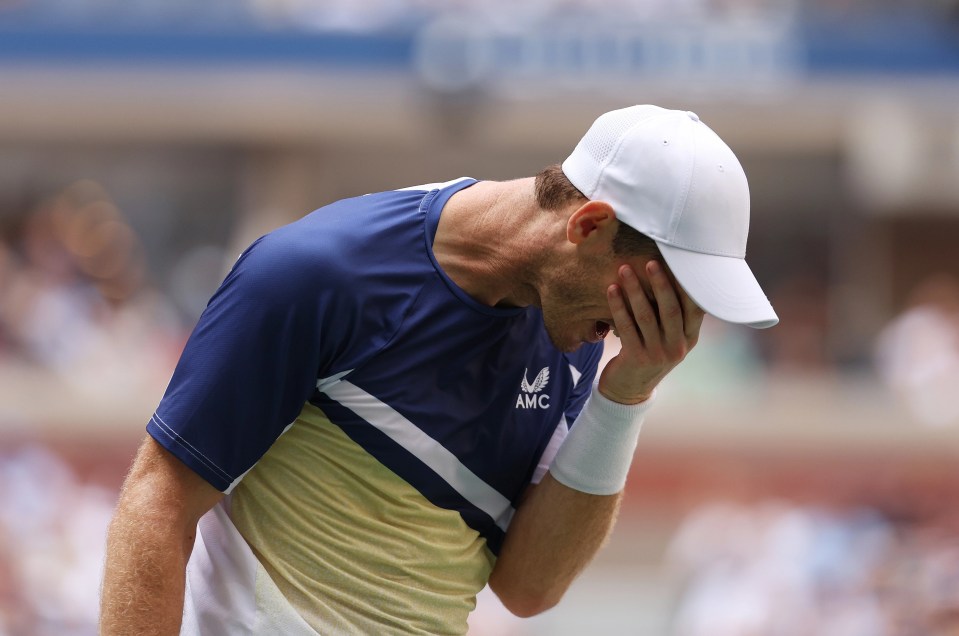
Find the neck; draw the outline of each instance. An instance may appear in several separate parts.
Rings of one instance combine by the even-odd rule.
[[[446,274],[462,289],[479,302],[489,306],[519,306],[540,305],[537,282],[540,263],[558,217],[543,211],[536,204],[533,187],[533,178],[504,182],[480,182],[455,194],[444,206],[433,245],[434,255]]]

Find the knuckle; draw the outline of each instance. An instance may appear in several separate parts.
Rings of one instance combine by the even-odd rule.
[[[670,352],[669,357],[672,361],[680,362],[687,356],[688,350],[684,343],[680,343],[673,347]]]
[[[643,310],[635,314],[635,318],[637,323],[648,323],[655,322],[655,317],[651,311],[647,310]]]
[[[682,318],[683,314],[682,309],[679,305],[670,305],[664,309],[664,316],[670,320],[674,320]]]

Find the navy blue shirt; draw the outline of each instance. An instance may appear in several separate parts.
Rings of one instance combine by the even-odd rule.
[[[447,277],[435,260],[431,247],[443,206],[454,193],[476,182],[464,179],[446,184],[379,193],[335,202],[259,239],[243,253],[209,303],[186,346],[170,384],[147,430],[156,440],[217,489],[228,492],[270,448],[308,402],[318,407],[346,434],[439,507],[457,510],[497,551],[513,509],[526,486],[535,479],[550,440],[576,418],[593,384],[603,345],[585,344],[574,353],[559,352],[548,338],[538,308],[493,308],[476,302]],[[481,494],[456,475],[484,485]],[[497,492],[508,505],[499,506]]]

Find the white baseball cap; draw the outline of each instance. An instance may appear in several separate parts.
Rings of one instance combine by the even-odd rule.
[[[589,200],[603,200],[612,206],[619,220],[655,240],[673,275],[693,301],[706,312],[722,320],[762,329],[778,324],[778,317],[745,260],[750,204],[747,180],[743,168],[730,148],[692,112],[671,110],[649,105],[639,105],[609,112],[596,120],[561,167],[567,177]]]

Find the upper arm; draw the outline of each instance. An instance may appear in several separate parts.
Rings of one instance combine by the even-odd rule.
[[[139,449],[130,472],[124,483],[120,500],[120,509],[135,509],[142,523],[146,523],[150,519],[167,521],[188,529],[191,533],[200,517],[222,499],[223,494],[148,435]]]

